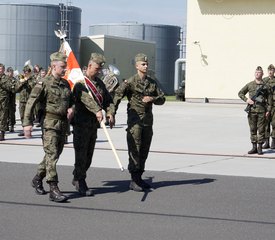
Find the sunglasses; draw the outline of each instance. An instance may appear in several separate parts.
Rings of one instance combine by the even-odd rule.
[[[143,66],[147,65],[148,67],[148,63],[142,63],[141,65]]]

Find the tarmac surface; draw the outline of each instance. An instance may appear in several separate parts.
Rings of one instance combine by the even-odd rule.
[[[74,153],[71,134],[58,163],[58,170],[61,190],[70,197],[68,203],[56,203],[48,201],[48,194],[41,196],[35,194],[30,182],[36,171],[37,165],[44,156],[41,141],[41,132],[39,128],[34,128],[32,139],[26,139],[16,136],[21,129],[19,120],[16,126],[16,133],[6,133],[6,140],[0,143],[0,240],[48,239],[53,240],[93,239],[137,240],[172,239],[195,240],[225,240],[238,239],[243,240],[274,239],[275,229],[275,208],[274,204],[275,194],[275,150],[264,150],[264,155],[247,155],[247,151],[251,148],[249,133],[244,104],[223,104],[201,103],[169,102],[162,106],[154,106],[154,135],[150,153],[146,165],[145,179],[152,184],[153,190],[143,193],[129,191],[129,175],[127,169],[126,118],[126,102],[122,102],[116,117],[116,127],[108,131],[122,163],[126,170],[122,172],[119,168],[103,130],[98,129],[98,137],[92,167],[88,172],[87,183],[96,192],[94,197],[80,197],[71,184],[74,159]]]

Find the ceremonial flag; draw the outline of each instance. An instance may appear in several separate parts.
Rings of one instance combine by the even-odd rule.
[[[96,87],[90,79],[83,75],[83,74],[78,63],[76,58],[69,44],[65,39],[66,35],[65,33],[59,30],[55,32],[56,36],[60,38],[63,42],[62,43],[59,51],[64,53],[67,57],[67,70],[64,77],[69,83],[72,90],[77,81],[78,82],[83,82],[88,90],[89,91],[89,95],[95,99],[100,106],[102,105],[103,99],[102,95],[98,92]],[[125,171],[118,156],[115,148],[112,142],[106,127],[103,120],[102,122],[101,120],[101,125],[105,133],[109,143],[111,147],[121,171]]]
[[[83,75],[77,60],[68,42],[64,40],[60,48],[60,52],[63,52],[67,57],[67,70],[64,77],[69,83],[72,90],[77,81],[78,82],[83,82],[88,90],[91,92],[94,98],[101,107],[103,100],[103,99],[102,95],[98,92],[96,87],[90,79]]]
[[[84,82],[84,76],[82,72],[75,56],[68,42],[67,41],[63,41],[60,48],[60,52],[64,53],[67,57],[67,70],[64,77],[69,83],[72,90],[74,86],[77,82]]]

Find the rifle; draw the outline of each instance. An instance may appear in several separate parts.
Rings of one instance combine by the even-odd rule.
[[[253,104],[248,104],[246,108],[244,110],[245,112],[250,113],[251,109],[251,108],[255,106],[257,102],[260,103],[264,102],[263,101],[263,98],[260,96],[262,96],[266,93],[263,90],[265,86],[265,84],[262,85],[262,86],[257,89],[255,95],[250,99],[255,103]]]

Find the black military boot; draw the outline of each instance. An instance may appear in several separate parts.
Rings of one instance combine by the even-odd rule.
[[[262,147],[264,149],[266,149],[270,148],[270,141],[268,137]]]
[[[92,190],[88,188],[87,184],[85,180],[85,179],[78,180],[78,181],[73,179],[72,183],[75,187],[78,192],[83,196],[94,196],[94,194]]]
[[[257,150],[258,154],[259,155],[263,155],[262,147],[262,143],[259,143],[258,146]]]
[[[34,189],[35,187],[35,191],[38,195],[42,195],[46,194],[46,192],[43,187],[43,181],[42,183],[43,178],[37,175],[35,175],[31,182],[31,185]]]
[[[9,132],[14,132],[14,125],[11,125],[9,129]]]
[[[129,186],[130,190],[132,190],[138,192],[143,192],[144,190],[144,189],[142,185],[141,177],[140,173],[134,172],[135,173],[131,173],[131,177],[132,179]]]
[[[275,138],[272,137],[272,139],[270,147],[271,149],[275,149]]]
[[[24,131],[20,131],[22,132],[18,133],[18,136],[24,136]]]
[[[5,139],[5,132],[3,131],[1,131],[0,136],[0,141],[4,141]]]
[[[253,154],[258,153],[257,148],[257,144],[256,143],[252,143],[252,148],[249,152],[248,150],[248,154]]]
[[[64,202],[68,200],[68,197],[62,194],[59,189],[57,183],[58,182],[49,182],[50,190],[49,200],[51,201],[58,202]]]
[[[140,180],[141,184],[141,185],[143,188],[144,189],[150,189],[151,187],[151,185],[150,185],[143,180],[142,177],[142,172],[140,172],[138,176]]]

